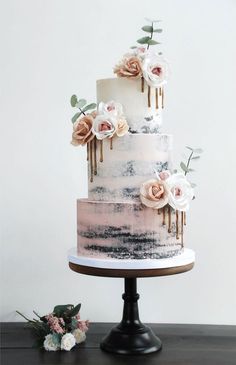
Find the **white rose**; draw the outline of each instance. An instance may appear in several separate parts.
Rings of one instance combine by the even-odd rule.
[[[189,209],[189,205],[194,196],[194,191],[187,179],[185,175],[181,173],[175,173],[177,174],[173,174],[165,180],[166,183],[169,187],[169,202],[170,206],[177,210],[183,211],[187,211]]]
[[[72,333],[75,338],[77,344],[78,344],[85,341],[86,337],[86,336],[85,332],[81,331],[78,327],[77,329],[75,329]]]
[[[75,338],[72,333],[67,333],[64,335],[63,336],[61,340],[61,350],[64,350],[69,351],[75,346],[76,342]]]
[[[149,86],[155,87],[159,87],[165,84],[167,81],[169,74],[169,66],[166,60],[158,55],[154,53],[149,53],[145,58],[142,65],[143,76]]]
[[[45,339],[43,345],[45,350],[50,351],[57,351],[59,348],[59,346],[54,343],[53,340],[53,335],[51,334],[49,334],[45,336]]]
[[[123,112],[123,108],[121,104],[117,102],[113,101],[110,101],[106,103],[102,102],[99,103],[98,110],[99,114],[107,114],[111,115],[115,117],[119,117],[122,116]]]
[[[107,114],[97,115],[93,122],[92,132],[96,135],[97,139],[102,140],[107,137],[111,138],[114,134],[116,130],[117,122],[116,118],[114,116]]]
[[[129,127],[125,118],[123,117],[119,119],[118,120],[116,128],[116,134],[118,137],[122,137],[123,136],[127,133],[128,133]]]

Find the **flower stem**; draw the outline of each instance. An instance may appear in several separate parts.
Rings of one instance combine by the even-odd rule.
[[[152,40],[153,34],[153,21],[152,23],[152,30],[150,40]],[[147,50],[149,49],[149,45],[148,43]]]
[[[21,316],[26,320],[29,322],[34,322],[32,321],[25,316],[23,314],[16,310],[16,314],[17,313]]]
[[[80,107],[79,109],[84,116],[86,115]]]
[[[189,168],[190,162],[193,154],[193,150],[190,154],[189,159],[188,157],[187,165],[186,166],[188,170]],[[186,176],[188,171],[185,171],[185,176]]]

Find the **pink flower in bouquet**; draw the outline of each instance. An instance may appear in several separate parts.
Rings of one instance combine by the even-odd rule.
[[[49,326],[52,331],[61,334],[62,334],[66,331],[61,327],[62,323],[61,319],[62,319],[64,323],[64,321],[61,317],[60,320],[58,317],[54,316],[52,315],[54,314],[50,314],[44,317],[47,319],[48,323]]]
[[[87,332],[89,327],[89,322],[88,320],[82,321],[84,320],[79,320],[81,321],[78,321],[77,327],[83,332]]]
[[[165,171],[162,171],[158,174],[160,179],[163,180],[165,180],[170,177],[171,174],[170,173],[168,170],[163,170]]]

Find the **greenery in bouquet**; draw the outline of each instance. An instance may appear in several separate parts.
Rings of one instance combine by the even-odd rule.
[[[61,350],[70,351],[75,345],[85,341],[86,337],[86,333],[88,329],[89,325],[89,320],[81,320],[79,312],[81,307],[81,303],[75,306],[71,304],[64,305],[58,305],[54,307],[53,312],[43,316],[41,316],[33,310],[33,312],[38,318],[29,319],[24,315],[18,311],[16,311],[17,313],[27,320],[28,324],[32,329],[36,338],[36,343],[37,347],[42,348],[48,351],[54,351]]]

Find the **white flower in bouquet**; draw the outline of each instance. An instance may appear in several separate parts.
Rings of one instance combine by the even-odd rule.
[[[117,123],[117,119],[113,116],[109,114],[102,114],[95,117],[93,124],[92,131],[95,135],[96,135],[97,139],[102,140],[108,137],[111,138],[114,134],[116,131]]]
[[[169,66],[166,60],[162,57],[155,53],[149,53],[145,58],[142,64],[142,66],[143,76],[149,86],[154,87],[159,87],[164,85],[167,81],[169,74]]]
[[[43,345],[45,350],[50,351],[57,351],[59,348],[59,346],[53,342],[53,335],[51,334],[49,334],[45,336],[45,339]]]
[[[182,211],[187,211],[189,208],[190,203],[194,196],[194,191],[189,182],[184,174],[180,173],[176,173],[168,177],[165,181],[169,188],[169,203],[171,207],[177,210]]]
[[[75,338],[72,333],[67,333],[64,335],[63,336],[61,340],[61,350],[69,351],[75,346],[76,342]]]
[[[77,329],[75,329],[72,333],[75,338],[76,342],[76,344],[78,344],[84,342],[86,340],[86,336],[85,332],[81,331],[78,327]]]
[[[102,102],[99,103],[98,109],[98,113],[101,114],[108,114],[115,117],[119,117],[123,115],[123,108],[121,104],[112,100],[106,103]]]

